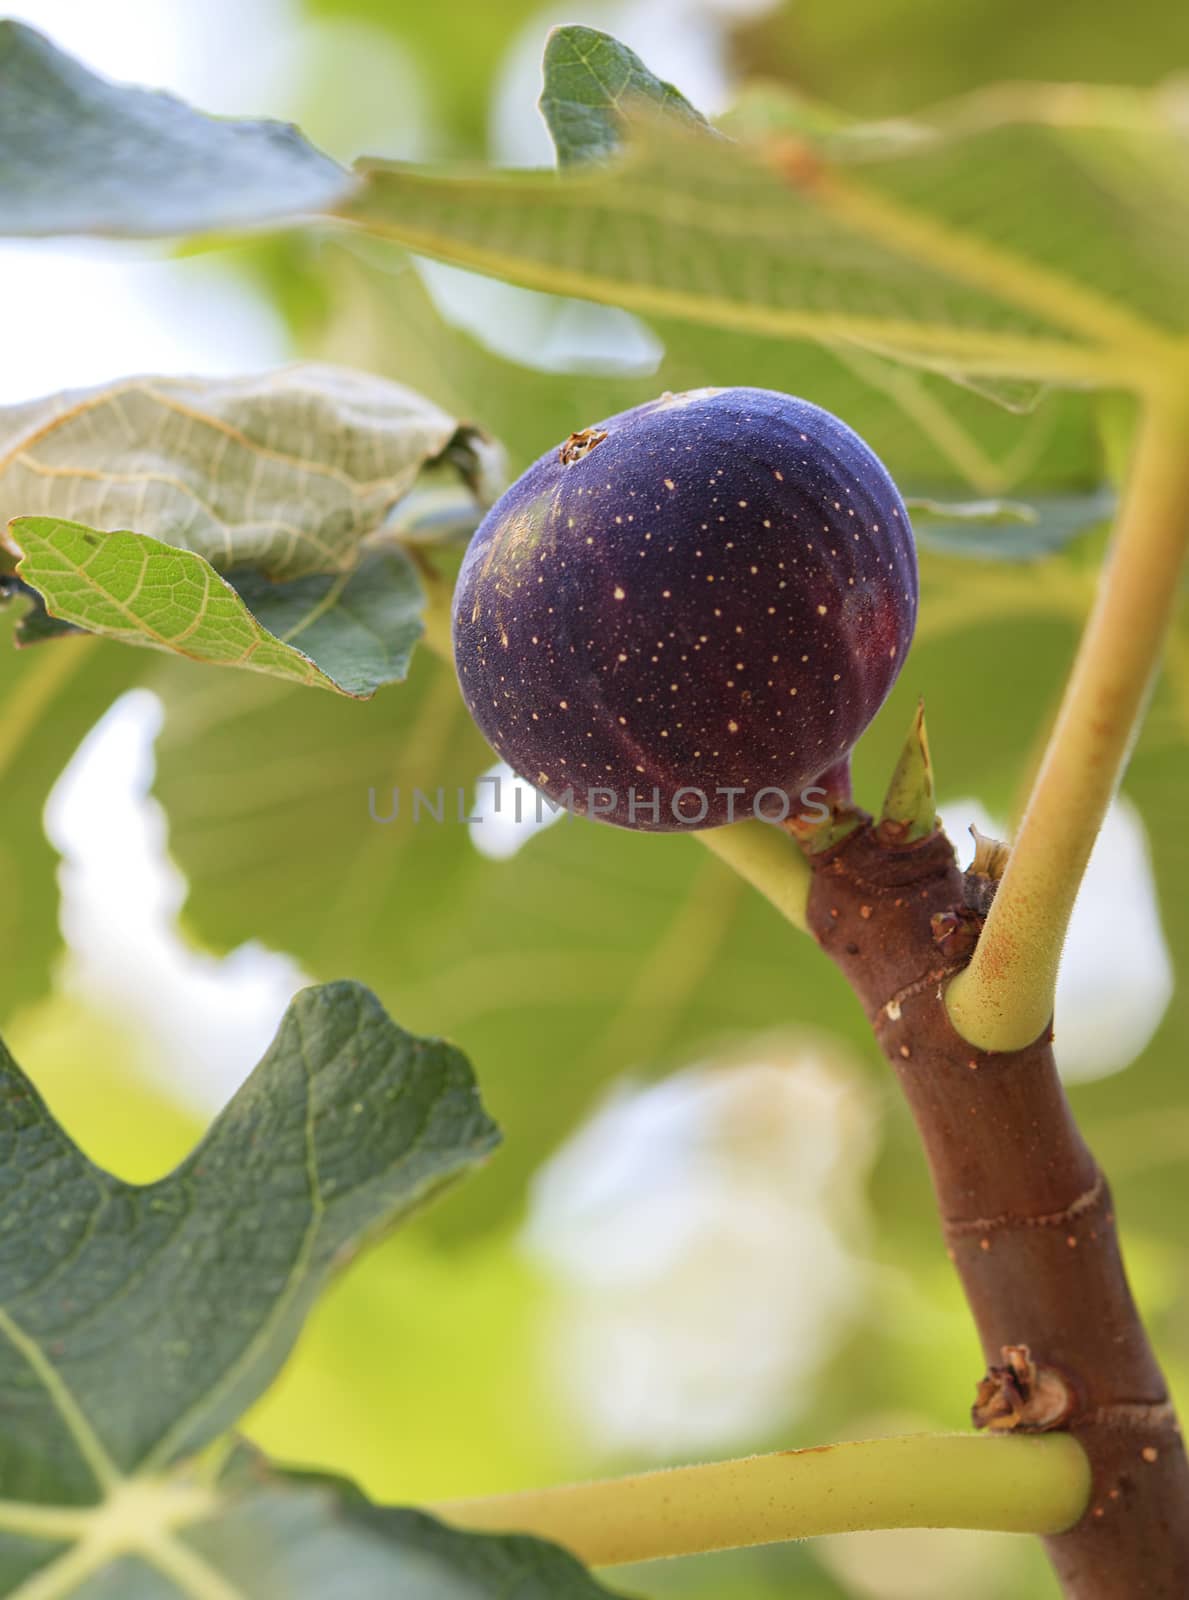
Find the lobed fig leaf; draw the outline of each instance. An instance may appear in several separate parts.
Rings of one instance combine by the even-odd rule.
[[[606,1593],[568,1554],[538,1540],[460,1534],[418,1511],[376,1506],[342,1479],[283,1471],[226,1432],[276,1376],[321,1288],[359,1249],[485,1158],[498,1140],[464,1057],[441,1041],[406,1034],[361,985],[343,982],[306,990],[295,998],[266,1056],[190,1157],[158,1183],[131,1185],[94,1165],[60,1128],[33,1086],[0,1043],[0,1349],[0,1592],[13,1595],[175,1600],[201,1595],[366,1597],[398,1593],[414,1600],[517,1595],[591,1600]]]

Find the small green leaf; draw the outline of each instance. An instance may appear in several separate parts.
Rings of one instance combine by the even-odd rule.
[[[886,843],[908,844],[927,838],[936,830],[934,779],[925,721],[923,699],[919,704],[884,800],[879,823],[879,830]]]
[[[265,220],[316,212],[343,199],[353,188],[351,176],[287,124],[208,117],[168,94],[112,83],[88,70],[19,21],[0,21],[0,235],[96,234],[162,236],[250,226]]]
[[[21,555],[16,572],[42,596],[49,615],[33,609],[18,637],[26,645],[68,627],[210,663],[245,668],[363,698],[405,676],[414,645],[421,634],[422,588],[409,557],[396,548],[370,550],[351,573],[306,576],[276,585],[253,571],[222,577],[199,555],[175,548],[149,536],[123,531],[104,533],[77,523],[25,516],[10,523],[9,542]]]
[[[626,113],[650,110],[709,131],[709,123],[672,84],[657,78],[634,52],[605,32],[584,26],[568,25],[553,29],[546,43],[543,65],[544,85],[539,104],[557,151],[559,165],[602,159],[614,154],[622,143]]]
[[[498,488],[503,455],[491,441],[405,387],[340,368],[312,364],[246,380],[140,379],[0,410],[0,531],[0,583],[19,556],[19,581],[36,600],[17,629],[17,643],[30,645],[75,628],[216,663],[240,666],[361,697],[406,675],[425,603],[421,580],[400,541],[405,500],[427,479],[448,495],[456,522],[467,509],[472,525]]]
[[[1024,562],[1041,559],[1112,519],[1117,502],[1114,492],[1105,488],[1078,494],[1057,494],[1034,497],[1030,502],[1001,498],[954,501],[905,496],[918,542],[941,552],[984,560]]]

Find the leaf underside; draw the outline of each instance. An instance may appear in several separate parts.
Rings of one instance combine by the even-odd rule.
[[[318,212],[351,192],[352,177],[285,123],[206,117],[169,94],[108,82],[56,48],[49,40],[20,22],[0,21],[0,235],[104,234],[153,237],[250,226],[267,219]]]
[[[81,630],[364,697],[406,675],[425,603],[415,566],[397,538],[384,532],[427,468],[454,481],[454,510],[490,495],[497,464],[485,438],[404,386],[338,367],[310,363],[243,380],[142,378],[0,409],[0,522],[8,522],[9,565],[40,600],[18,632],[19,643],[33,643],[65,630]]]
[[[387,162],[361,162],[362,189],[340,210],[349,221],[430,255],[527,285],[760,336],[816,339],[938,371],[1014,404],[1028,397],[1028,385],[1142,382],[1160,351],[1168,358],[1189,324],[1182,265],[1189,236],[1189,143],[1184,136],[1184,88],[1148,92],[1073,86],[1024,85],[988,90],[913,123],[861,126],[832,121],[779,91],[766,91],[763,115],[736,119],[737,140],[706,136],[642,65],[638,91],[651,107],[618,160],[558,177],[537,172],[431,174]],[[566,27],[549,41],[543,99],[563,164],[606,157],[620,133],[623,88],[633,76],[630,53],[591,30]]]
[[[66,628],[165,651],[207,663],[244,668],[365,698],[380,685],[405,678],[414,645],[422,633],[422,590],[411,561],[398,547],[366,552],[351,573],[309,576],[275,584],[251,570],[222,577],[202,557],[141,534],[120,531],[104,534],[80,524],[26,516],[10,523],[10,538],[22,553],[18,571],[44,597],[52,597],[53,620],[34,609],[20,639],[25,645]]]
[[[276,187],[271,215],[321,211],[400,240],[413,249],[534,287],[756,335],[820,340],[934,370],[1015,403],[1035,384],[1139,385],[1161,359],[1185,360],[1178,341],[1189,328],[1182,267],[1189,239],[1189,156],[1182,84],[1151,91],[1029,83],[986,89],[911,122],[849,124],[776,89],[732,120],[733,140],[717,136],[688,102],[610,35],[564,26],[548,41],[542,106],[567,173],[429,174],[396,164],[364,161],[353,191]],[[97,138],[72,143],[92,152],[75,189],[89,198],[92,214],[72,214],[35,182],[54,132],[90,115],[141,118],[148,107],[253,146],[262,126],[209,121],[166,97],[105,85],[18,24],[0,34],[0,105],[5,105],[11,215],[26,230],[39,193],[44,232],[124,230],[166,235],[196,231],[210,221],[160,201],[138,166],[134,213],[123,217],[105,187],[128,187],[124,144]],[[222,169],[186,164],[163,135],[152,144],[179,193],[178,172],[225,199],[220,226],[260,216],[259,197],[214,182]],[[625,116],[635,124],[630,149],[606,165],[621,139]],[[302,146],[323,181],[333,164]],[[288,151],[293,133],[268,132]]]

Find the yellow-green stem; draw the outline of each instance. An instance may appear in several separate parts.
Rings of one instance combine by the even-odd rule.
[[[812,873],[802,852],[780,826],[753,819],[746,819],[726,826],[699,831],[695,837],[770,901],[791,924],[803,930],[807,929],[807,906]]]
[[[1058,716],[1001,883],[971,963],[949,986],[945,1000],[953,1025],[966,1040],[983,1050],[1005,1051],[1023,1048],[1040,1035],[1052,1014],[1059,960],[1075,898],[1094,842],[1125,765],[1144,710],[1176,604],[1179,576],[1189,538],[1189,397],[1151,396],[1141,422],[1117,532]]]
[[[908,1527],[952,1527],[1043,1534],[1061,1532],[1079,1519],[1088,1501],[1091,1471],[1081,1446],[1068,1434],[1011,1438],[963,1434],[924,1434],[839,1444],[487,1498],[445,1502],[430,1508],[437,1516],[471,1530],[528,1532],[565,1545],[589,1566],[598,1567],[852,1531]]]

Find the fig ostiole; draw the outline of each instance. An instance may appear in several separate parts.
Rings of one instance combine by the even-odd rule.
[[[452,614],[455,660],[464,699],[480,729],[507,764],[556,803],[621,826],[657,832],[710,827],[753,814],[784,821],[826,773],[833,793],[852,749],[892,688],[911,643],[919,594],[915,550],[907,513],[889,473],[860,437],[838,418],[809,402],[765,389],[726,388],[667,395],[580,430],[541,457],[497,501],[476,531],[460,571]]]

